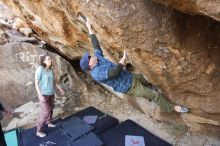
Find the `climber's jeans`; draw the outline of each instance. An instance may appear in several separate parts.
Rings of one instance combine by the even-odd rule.
[[[52,122],[52,118],[54,105],[54,100],[55,96],[53,95],[42,95],[44,96],[46,100],[44,102],[40,102],[42,110],[42,114],[40,120],[38,122],[37,127],[37,131],[41,131],[43,130],[43,126],[47,123],[47,124]]]
[[[161,95],[154,90],[148,87],[149,83],[144,77],[143,75],[139,74],[133,74],[133,80],[132,85],[127,94],[132,96],[143,97],[150,100],[151,101],[153,101],[157,104],[166,112],[172,112],[174,108],[174,104],[170,102]]]

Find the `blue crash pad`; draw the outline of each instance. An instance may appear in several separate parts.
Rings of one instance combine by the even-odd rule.
[[[7,146],[20,146],[18,145],[19,143],[18,138],[18,134],[19,130],[18,129],[14,129],[12,130],[11,130],[7,132],[4,133],[5,138]]]

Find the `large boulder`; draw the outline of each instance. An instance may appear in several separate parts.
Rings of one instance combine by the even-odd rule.
[[[184,105],[190,108],[192,115],[179,117],[194,130],[208,133],[219,134],[220,130],[219,126],[220,112],[219,103],[220,105],[220,83],[219,69],[220,63],[219,51],[220,43],[220,23],[210,18],[198,16],[192,16],[178,12],[170,8],[154,2],[150,0],[119,0],[111,1],[107,0],[97,1],[88,0],[62,1],[56,0],[52,1],[42,0],[35,1],[23,0],[18,1],[8,0],[3,0],[6,4],[14,9],[19,11],[20,15],[38,35],[42,39],[51,45],[59,49],[59,51],[71,59],[79,59],[87,49],[92,51],[87,32],[84,25],[77,20],[77,13],[81,12],[87,16],[91,22],[100,41],[105,55],[113,61],[117,60],[121,57],[121,53],[124,49],[128,52],[131,62],[135,66],[135,70],[144,74],[148,77],[150,81],[158,86],[162,89],[164,95],[174,103]],[[166,117],[172,121],[176,118],[168,115]]]
[[[20,33],[13,29],[10,29],[6,26],[0,25],[1,34],[0,55],[0,76],[1,80],[0,87],[0,101],[10,108],[14,109],[17,114],[17,116],[12,119],[6,119],[4,126],[8,126],[8,129],[18,127],[30,125],[38,119],[41,112],[34,83],[35,70],[39,65],[39,57],[44,54],[48,54],[51,56],[55,72],[56,78],[64,89],[67,94],[64,96],[60,96],[59,92],[57,92],[56,97],[54,117],[56,117],[63,114],[65,110],[67,105],[66,100],[72,100],[73,105],[80,102],[80,96],[79,96],[86,87],[84,83],[80,80],[76,74],[75,70],[72,68],[71,64],[58,55],[46,50],[43,43],[34,38],[28,38],[24,36]],[[5,123],[10,120],[10,123],[8,124]]]

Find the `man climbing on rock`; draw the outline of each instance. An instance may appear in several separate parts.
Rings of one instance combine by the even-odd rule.
[[[125,64],[126,57],[126,53],[124,51],[124,55],[117,65],[115,64],[105,58],[104,59],[103,53],[100,46],[95,34],[94,34],[90,23],[84,18],[85,22],[89,32],[91,40],[94,50],[94,56],[91,56],[88,51],[84,54],[80,61],[80,66],[83,72],[85,72],[89,70],[92,78],[96,81],[100,83],[106,84],[114,89],[114,91],[126,94],[133,96],[143,97],[150,100],[155,102],[157,104],[166,112],[172,112],[173,110],[179,113],[184,113],[188,112],[188,108],[177,105],[174,105],[174,104],[170,102],[157,92],[149,87],[150,83],[145,79],[143,75],[138,74],[134,74],[128,71],[123,69],[123,67]]]

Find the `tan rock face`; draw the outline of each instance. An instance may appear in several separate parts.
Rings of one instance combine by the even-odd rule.
[[[92,50],[85,27],[76,18],[77,13],[81,12],[87,16],[91,22],[101,43],[105,55],[113,61],[118,60],[124,48],[128,52],[130,59],[134,65],[136,70],[145,74],[149,80],[160,87],[165,95],[174,103],[184,105],[190,108],[192,113],[201,117],[205,115],[206,123],[197,123],[207,131],[212,128],[214,134],[219,134],[220,130],[219,126],[208,121],[220,121],[220,89],[220,78],[219,74],[220,60],[219,54],[220,40],[220,24],[210,18],[183,14],[172,9],[156,3],[152,1],[140,0],[129,0],[111,1],[107,0],[97,1],[88,0],[62,1],[58,0],[52,1],[41,0],[35,1],[23,0],[14,2],[7,0],[6,3],[16,9],[20,10],[21,16],[37,34],[41,38],[53,46],[58,48],[62,53],[72,59],[78,59],[87,49]],[[188,116],[186,122],[191,118],[193,122],[197,122],[193,116]],[[214,12],[208,11],[208,4],[206,12]],[[217,0],[215,5],[218,6]]]

